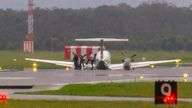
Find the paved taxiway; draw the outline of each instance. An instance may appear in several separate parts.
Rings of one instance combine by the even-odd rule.
[[[62,95],[26,95],[20,94],[22,95],[16,94],[15,94],[11,96],[15,99],[26,100],[70,100],[83,101],[81,100],[88,101],[137,101],[152,102],[154,101],[154,98],[137,97],[118,97],[102,96],[78,96]],[[181,102],[192,102],[192,99],[190,98],[178,98],[178,101]]]
[[[32,90],[42,90],[53,89],[57,89],[61,87],[66,84],[81,83],[87,83],[106,82],[110,82],[131,81],[133,82],[138,81],[148,81],[167,80],[184,81],[183,76],[184,73],[186,73],[190,76],[187,79],[188,81],[192,81],[192,76],[191,78],[192,72],[192,67],[178,67],[180,68],[172,67],[158,67],[153,69],[149,68],[140,68],[136,69],[133,71],[129,71],[121,70],[115,71],[105,70],[107,71],[97,70],[75,71],[73,70],[69,71],[65,71],[61,69],[45,69],[39,70],[35,73],[30,70],[21,71],[1,72],[0,73],[0,86],[5,85],[32,85],[34,86]],[[4,90],[0,90],[1,92],[5,92],[11,95],[16,91],[27,91],[25,90],[11,90],[2,89]],[[21,95],[23,96],[17,95],[13,95],[17,99],[28,97],[27,96]],[[142,75],[143,79],[140,79]]]

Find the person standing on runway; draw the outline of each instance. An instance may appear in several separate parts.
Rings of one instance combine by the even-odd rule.
[[[96,54],[92,53],[90,56],[91,66],[91,70],[93,70],[94,66],[93,67],[94,62],[95,64]]]
[[[78,56],[73,52],[74,57],[73,58],[73,59],[75,70],[78,70]]]

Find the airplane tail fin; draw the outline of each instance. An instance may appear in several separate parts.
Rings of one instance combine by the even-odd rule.
[[[101,61],[103,58],[103,53],[104,47],[103,49],[104,43],[105,42],[123,42],[124,40],[124,42],[128,41],[128,39],[124,39],[110,38],[83,38],[79,39],[75,39],[75,41],[89,42],[100,42],[101,54]]]

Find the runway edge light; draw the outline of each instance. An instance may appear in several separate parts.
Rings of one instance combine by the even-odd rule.
[[[151,64],[150,67],[151,68],[155,68],[155,65]]]
[[[176,67],[178,68],[180,64],[181,60],[177,60],[176,63]]]
[[[69,71],[71,69],[68,67],[64,67],[64,71]]]
[[[33,63],[32,66],[32,70],[33,72],[37,72],[37,63]]]
[[[155,104],[159,104],[172,105],[176,105],[177,103],[177,82],[173,81],[156,81],[155,84]]]
[[[188,74],[186,73],[184,73],[183,76],[184,78],[188,78]]]
[[[144,76],[141,75],[139,78],[140,80],[144,80]]]
[[[189,75],[186,71],[183,75],[183,79],[185,83],[186,81],[187,83]]]

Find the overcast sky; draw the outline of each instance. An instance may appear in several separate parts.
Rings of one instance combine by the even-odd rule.
[[[46,8],[44,7],[50,8],[54,7],[65,8],[73,8],[77,9],[80,8],[95,7],[106,4],[107,5],[113,5],[118,4],[122,2],[123,2],[135,7],[144,2],[145,1],[153,1],[151,0],[34,0],[35,7],[39,7]],[[4,9],[8,8],[17,9],[27,9],[27,4],[28,0],[0,0],[0,8]],[[192,4],[192,0],[160,0],[162,1],[166,1],[170,3],[175,4],[177,6],[182,7],[186,6],[187,7]]]

